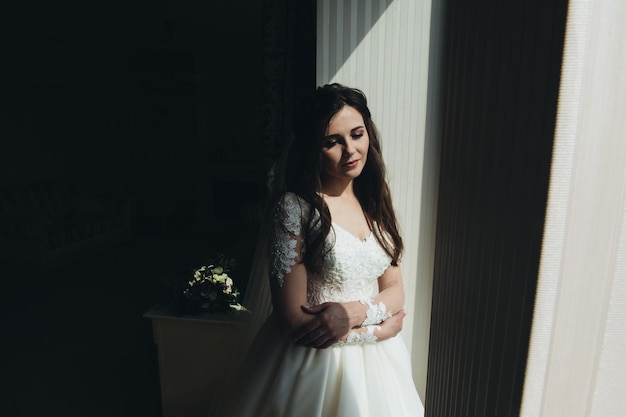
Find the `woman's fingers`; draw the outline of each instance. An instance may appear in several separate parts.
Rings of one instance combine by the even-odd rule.
[[[302,346],[316,348],[324,348],[329,346],[333,344],[334,342],[333,338],[328,335],[323,329],[318,327],[309,333],[299,339],[295,340],[295,343]]]
[[[306,323],[292,333],[292,338],[296,344],[309,347],[322,348],[328,347],[334,343],[344,334],[349,330],[349,321],[344,307],[339,303],[330,302],[312,306],[301,306],[304,312],[313,316],[312,320]]]

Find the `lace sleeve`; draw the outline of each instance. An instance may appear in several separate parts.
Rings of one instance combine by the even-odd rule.
[[[302,240],[302,226],[308,214],[308,204],[293,193],[286,193],[279,201],[273,213],[273,231],[271,250],[271,276],[277,280],[278,284],[282,287],[286,275],[291,272],[291,268],[297,263],[301,262],[301,256],[305,249]]]

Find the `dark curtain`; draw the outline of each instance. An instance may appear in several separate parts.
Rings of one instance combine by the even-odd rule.
[[[291,130],[292,114],[298,98],[315,87],[316,2],[309,0],[300,1],[280,0],[264,0],[263,11],[263,50],[264,91],[263,104],[263,139],[265,146],[266,169],[270,170],[278,157]]]

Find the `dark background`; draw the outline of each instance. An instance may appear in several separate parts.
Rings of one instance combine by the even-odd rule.
[[[135,1],[15,2],[0,5],[0,188],[58,180],[74,181],[93,193],[125,193],[133,202],[133,233],[130,240],[44,273],[0,271],[3,285],[1,304],[2,357],[0,416],[158,416],[161,412],[157,357],[150,321],[142,316],[145,311],[168,296],[168,280],[188,273],[190,269],[218,251],[239,257],[237,277],[244,281],[253,251],[259,210],[263,203],[265,179],[290,118],[286,112],[294,96],[315,86],[315,2],[236,0],[139,0]]]
[[[1,32],[2,62],[1,134],[3,149],[0,158],[0,186],[35,182],[45,179],[76,179],[93,189],[128,193],[133,196],[138,216],[157,207],[186,224],[197,221],[196,206],[199,190],[207,189],[214,166],[231,171],[258,171],[262,168],[257,157],[264,154],[261,138],[263,87],[262,1],[173,1],[157,0],[120,3],[102,2],[25,2],[3,7]]]

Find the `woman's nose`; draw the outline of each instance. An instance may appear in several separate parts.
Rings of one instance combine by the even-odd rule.
[[[345,155],[352,155],[354,152],[354,146],[351,142],[350,140],[349,140],[345,142],[344,148],[343,150]]]

